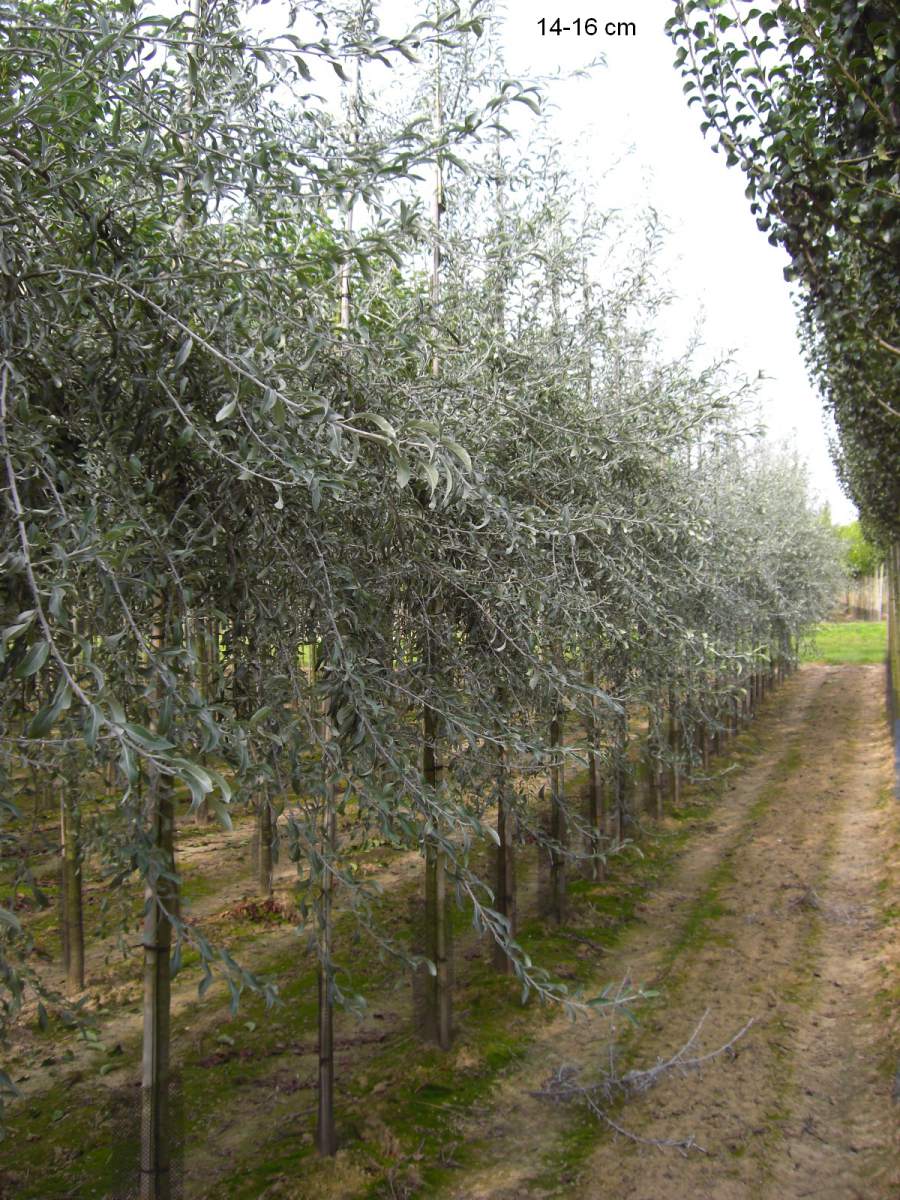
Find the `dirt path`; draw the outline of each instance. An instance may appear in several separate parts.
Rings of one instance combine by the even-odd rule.
[[[900,1195],[900,1104],[891,1101],[895,1064],[887,1057],[888,1023],[897,1021],[900,932],[897,928],[899,819],[890,791],[890,755],[883,717],[881,668],[811,666],[790,681],[760,725],[765,750],[723,797],[707,832],[692,841],[678,866],[645,907],[642,921],[602,964],[607,979],[630,977],[660,991],[635,1032],[623,1021],[552,1021],[496,1088],[491,1108],[461,1130],[467,1141],[479,1141],[478,1168],[461,1172],[444,1195],[459,1200],[507,1200],[550,1196],[626,1200],[801,1200],[897,1200]],[[623,1066],[651,1066],[681,1047],[708,1009],[698,1044],[701,1053],[725,1042],[751,1018],[754,1025],[731,1054],[687,1075],[670,1074],[645,1094],[620,1103],[609,1113],[637,1142],[610,1131],[579,1107],[555,1106],[534,1095],[558,1066],[575,1066],[587,1082],[609,1069],[611,1044],[622,1044]],[[646,1143],[691,1137],[704,1149],[683,1154]]]

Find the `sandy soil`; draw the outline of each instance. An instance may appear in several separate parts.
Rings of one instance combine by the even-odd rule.
[[[890,785],[890,750],[883,717],[882,670],[876,667],[810,666],[791,679],[765,719],[763,754],[734,780],[705,835],[692,840],[675,870],[645,907],[642,921],[602,964],[607,979],[628,976],[661,992],[634,1033],[620,1020],[553,1021],[496,1089],[492,1108],[461,1130],[481,1147],[476,1170],[462,1171],[444,1195],[459,1200],[506,1200],[550,1196],[626,1200],[801,1200],[897,1200],[900,1195],[900,1104],[891,1098],[897,1064],[887,1058],[889,1011],[884,989],[897,990],[900,944],[897,915],[900,821]],[[636,1142],[576,1109],[535,1095],[559,1066],[575,1067],[584,1082],[596,1081],[609,1068],[611,1045],[624,1042],[624,1066],[650,1067],[682,1046],[708,1009],[697,1046],[700,1053],[720,1047],[752,1018],[753,1026],[730,1053],[690,1073],[669,1072],[654,1088],[607,1111]],[[651,1143],[692,1139],[702,1148],[683,1152]]]

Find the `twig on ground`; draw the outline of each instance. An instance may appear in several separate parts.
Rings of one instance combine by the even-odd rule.
[[[560,936],[565,938],[587,946],[596,952],[602,954],[608,953],[607,948],[596,942],[582,935],[566,932],[562,932]]]
[[[638,1144],[676,1149],[686,1157],[691,1150],[708,1153],[692,1135],[679,1139],[642,1137],[623,1127],[610,1116],[608,1109],[613,1102],[634,1095],[643,1095],[671,1072],[686,1074],[723,1055],[734,1057],[734,1046],[749,1030],[755,1021],[751,1019],[725,1043],[714,1050],[703,1054],[691,1054],[709,1013],[707,1009],[686,1042],[669,1059],[660,1059],[651,1068],[631,1070],[620,1076],[615,1065],[614,1046],[610,1053],[610,1065],[597,1083],[585,1084],[580,1081],[580,1068],[562,1065],[533,1096],[557,1103],[581,1102],[600,1120],[622,1136]]]

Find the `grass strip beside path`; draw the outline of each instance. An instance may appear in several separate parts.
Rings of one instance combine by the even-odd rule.
[[[851,622],[828,622],[818,626],[813,635],[801,648],[801,661],[805,663],[823,663],[829,665],[851,664],[855,665],[878,664],[885,660],[887,648],[887,632],[886,621],[855,621]]]

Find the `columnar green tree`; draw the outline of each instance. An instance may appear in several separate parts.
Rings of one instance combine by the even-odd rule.
[[[691,103],[698,103],[715,148],[745,173],[748,197],[760,228],[791,257],[786,274],[798,284],[802,336],[811,372],[835,418],[839,435],[836,459],[839,472],[867,527],[886,549],[894,597],[900,589],[895,567],[900,539],[900,326],[900,286],[896,267],[900,206],[897,184],[899,109],[896,84],[896,9],[888,0],[811,0],[801,5],[786,0],[750,7],[713,0],[687,0],[678,3],[668,24]],[[892,621],[891,655],[895,710],[900,713],[900,633]]]

